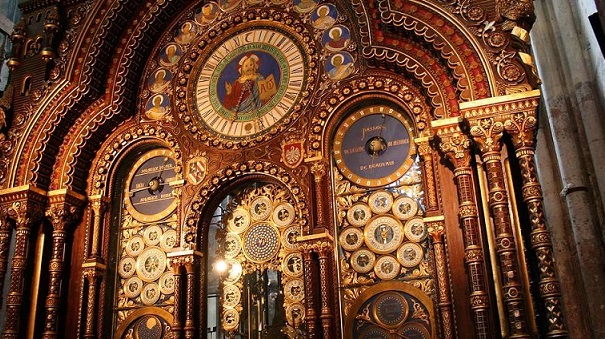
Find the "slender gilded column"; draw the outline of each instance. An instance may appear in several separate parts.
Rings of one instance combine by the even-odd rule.
[[[332,321],[333,317],[332,304],[330,298],[330,292],[332,284],[332,275],[329,270],[330,254],[333,250],[331,244],[326,242],[317,243],[317,250],[319,257],[320,278],[321,312],[320,318],[321,320],[323,331],[323,338],[326,339],[332,338],[334,331],[332,327],[334,326]]]
[[[501,158],[501,148],[500,141],[503,134],[503,124],[492,117],[475,118],[471,123],[471,133],[481,153],[481,157],[484,164],[488,184],[489,194],[488,202],[495,229],[495,240],[500,272],[502,283],[502,293],[507,312],[507,317],[510,333],[510,338],[530,338],[529,324],[525,307],[525,290],[522,283],[516,243],[513,233],[512,223],[510,217],[509,201]]]
[[[45,326],[43,334],[43,338],[57,338],[58,318],[59,308],[61,301],[61,290],[65,251],[65,240],[67,228],[75,221],[79,218],[80,210],[75,204],[80,205],[84,203],[84,197],[62,190],[58,191],[49,192],[50,202],[51,207],[46,211],[46,215],[50,221],[53,227],[52,240],[52,249],[49,267],[49,287],[45,305],[46,311]]]
[[[87,263],[84,272],[84,276],[87,280],[88,284],[87,303],[84,338],[96,338],[95,329],[95,324],[97,324],[97,319],[96,315],[97,307],[97,291],[99,280],[104,276],[104,266],[92,263],[93,264]]]
[[[443,338],[451,339],[456,337],[452,307],[450,288],[450,281],[447,266],[447,260],[444,241],[444,233],[445,229],[443,216],[432,217],[424,218],[427,229],[432,238],[438,288],[439,307],[443,328]]]
[[[8,259],[10,247],[10,242],[12,234],[13,228],[10,222],[6,219],[6,215],[3,210],[3,214],[0,218],[0,291],[3,291],[4,287],[4,282],[6,274],[8,267]],[[2,306],[2,293],[0,293],[0,309]]]
[[[316,326],[317,320],[317,315],[315,310],[316,304],[315,275],[313,269],[315,265],[312,248],[309,246],[302,246],[303,251],[304,267],[305,293],[305,308],[306,306],[305,316],[308,333],[309,338],[317,338],[318,335]]]
[[[183,334],[183,324],[181,312],[182,305],[185,300],[183,300],[182,291],[182,271],[183,267],[181,262],[177,259],[178,260],[171,259],[171,263],[173,267],[174,277],[174,309],[173,313],[172,334],[174,339],[178,339],[182,338]]]
[[[32,191],[24,191],[23,193],[26,197],[12,203],[12,205],[8,210],[9,216],[16,221],[16,235],[14,256],[12,262],[10,286],[6,304],[6,322],[4,330],[2,334],[2,338],[17,338],[22,335],[21,331],[23,327],[21,313],[23,300],[24,286],[27,262],[29,258],[28,253],[32,225],[39,221],[42,214],[42,197],[41,193]],[[34,202],[34,198],[40,199]]]
[[[90,251],[90,258],[101,258],[100,245],[100,239],[103,226],[103,215],[106,209],[108,200],[107,198],[100,195],[97,195],[88,197],[92,206],[93,216],[92,241]]]
[[[418,147],[418,152],[422,159],[424,179],[424,187],[426,191],[426,211],[435,211],[439,209],[436,190],[435,173],[433,166],[433,151],[429,143],[429,137],[424,137],[415,139],[415,142]]]
[[[317,222],[316,226],[326,228],[327,224],[326,220],[327,220],[326,216],[327,210],[325,206],[325,197],[324,190],[326,186],[324,183],[327,165],[322,161],[318,161],[312,165],[311,170],[314,176],[316,204]]]
[[[541,187],[536,173],[534,155],[534,133],[537,121],[533,112],[526,112],[512,115],[510,119],[505,122],[505,128],[511,136],[521,171],[523,200],[526,204],[529,215],[531,231],[530,235],[531,247],[536,254],[539,277],[538,285],[541,298],[544,305],[548,327],[547,337],[552,338],[569,336],[565,324],[561,302],[560,285],[555,273],[553,250],[550,231],[546,228]]]
[[[189,339],[194,338],[195,330],[195,316],[194,312],[195,286],[195,275],[193,262],[188,262],[183,266],[185,266],[186,278],[186,291],[187,299],[185,305],[185,315],[184,338]]]
[[[458,215],[463,234],[464,250],[464,259],[468,274],[470,291],[470,302],[476,338],[490,338],[495,335],[490,328],[489,315],[488,311],[490,307],[486,279],[487,274],[484,259],[484,252],[480,235],[477,207],[475,201],[474,186],[472,180],[472,171],[470,165],[470,140],[459,128],[460,119],[454,118],[442,122],[438,125],[433,124],[439,139],[441,149],[454,168],[454,179],[456,183],[459,207]]]

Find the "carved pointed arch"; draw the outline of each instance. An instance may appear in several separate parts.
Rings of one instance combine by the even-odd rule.
[[[447,93],[447,100],[461,102],[529,90],[536,85],[534,75],[526,73],[533,65],[523,63],[518,52],[523,52],[528,48],[525,30],[509,20],[503,20],[496,11],[497,3],[486,5],[454,0],[442,1],[438,4],[419,1],[377,0],[372,2],[353,1],[353,6],[360,19],[360,32],[362,36],[363,55],[369,60],[375,61],[377,66],[388,67],[398,66],[408,70],[431,94],[438,91]],[[434,59],[428,58],[422,53],[408,53],[413,48],[409,41],[413,41],[425,47],[424,51],[438,59],[440,64],[447,68],[447,76],[450,82],[443,83],[444,77],[432,63]],[[445,110],[446,116],[457,116],[459,111],[457,105],[453,104],[454,110]],[[444,103],[433,100],[433,104],[444,106]],[[450,85],[455,87],[455,92],[451,93]],[[522,44],[513,44],[519,40]],[[389,31],[400,33],[395,35]]]
[[[411,117],[419,137],[428,135],[430,123],[433,119],[430,105],[426,102],[426,98],[421,92],[410,80],[395,76],[391,73],[375,71],[369,73],[367,77],[354,79],[342,83],[340,88],[336,90],[321,103],[317,112],[312,118],[309,148],[309,153],[316,157],[325,154],[329,154],[331,134],[336,126],[348,111],[342,107],[354,105],[360,101],[380,99],[391,102],[405,108],[406,112],[411,112]]]
[[[131,123],[124,126],[114,133],[111,138],[106,140],[98,152],[94,162],[95,165],[90,169],[88,186],[89,188],[88,194],[92,196],[98,195],[103,196],[108,196],[111,192],[111,184],[115,174],[115,167],[122,163],[120,160],[134,147],[138,146],[151,145],[162,146],[171,150],[174,154],[176,163],[175,170],[178,180],[182,179],[183,165],[181,148],[173,132],[168,129],[151,124],[139,124]]]
[[[27,106],[27,117],[18,117],[14,128],[21,138],[13,140],[11,160],[6,162],[20,164],[7,169],[5,185],[19,185],[32,183],[40,187],[60,187],[63,183],[56,180],[61,176],[53,169],[71,158],[77,158],[79,154],[94,154],[99,148],[98,142],[86,143],[87,137],[94,136],[98,140],[104,139],[107,134],[135,112],[136,92],[144,64],[140,62],[148,55],[155,39],[162,33],[162,29],[184,5],[184,1],[158,2],[148,8],[128,0],[106,3],[98,3],[88,8],[90,15],[84,19],[79,16],[66,40],[74,54],[65,57],[66,64],[60,64],[61,70],[53,70],[60,75],[36,96],[44,100],[35,100]],[[98,133],[85,133],[91,129],[88,124],[80,124],[81,118],[92,106],[98,108],[103,106],[96,101],[105,92],[102,97],[105,105],[111,107],[92,129]],[[69,145],[79,141],[84,142],[83,147],[76,147],[84,152],[75,153],[65,153],[62,148],[48,149],[48,145]],[[80,34],[80,40],[74,40],[78,33],[86,31],[91,34]]]
[[[310,214],[308,201],[303,189],[298,181],[288,172],[281,167],[270,162],[262,161],[246,161],[248,162],[233,163],[228,167],[220,170],[208,179],[188,206],[184,208],[184,223],[182,230],[183,234],[180,238],[184,242],[180,244],[183,249],[198,250],[202,239],[199,236],[202,231],[198,229],[203,215],[212,215],[212,211],[208,211],[212,206],[216,206],[221,198],[231,189],[245,182],[260,181],[279,184],[286,187],[291,194],[301,214],[299,217],[303,231],[308,226]]]

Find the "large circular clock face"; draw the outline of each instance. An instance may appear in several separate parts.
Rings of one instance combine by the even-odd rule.
[[[376,187],[390,184],[404,175],[414,161],[413,156],[415,152],[410,128],[403,114],[392,108],[381,105],[377,105],[361,109],[347,117],[341,124],[334,139],[334,157],[337,167],[346,178],[361,186]]]
[[[128,212],[136,219],[143,222],[157,221],[166,217],[173,211],[177,203],[170,183],[176,179],[174,154],[170,150],[164,149],[156,149],[148,152],[144,154],[137,160],[129,174],[126,185],[125,200],[125,205]]]
[[[246,140],[255,138],[269,132],[272,127],[286,119],[299,102],[306,79],[305,60],[304,54],[289,34],[273,28],[264,28],[241,31],[220,43],[202,62],[197,69],[193,86],[193,107],[201,123],[217,137],[229,140]]]

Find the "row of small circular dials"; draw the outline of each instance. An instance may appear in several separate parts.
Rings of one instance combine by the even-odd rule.
[[[301,231],[300,225],[296,223],[296,210],[289,201],[273,201],[269,196],[258,196],[248,204],[242,204],[231,213],[227,223],[227,233],[223,246],[223,252],[230,269],[223,281],[223,305],[222,323],[225,330],[234,330],[239,324],[239,310],[241,306],[241,278],[244,270],[242,266],[246,260],[252,263],[262,265],[272,261],[278,254],[281,262],[282,281],[284,292],[284,305],[288,321],[292,324],[294,321],[293,316],[297,316],[301,321],[304,317],[304,309],[302,302],[304,298],[303,263],[302,253],[296,251],[297,246],[295,242]]]
[[[320,4],[314,0],[298,0],[242,1],[229,1],[209,2],[195,11],[194,19],[180,22],[173,37],[158,50],[157,55],[150,64],[143,108],[144,116],[153,120],[166,119],[171,109],[176,108],[180,117],[194,136],[203,141],[211,140],[213,145],[229,148],[243,146],[264,140],[282,130],[297,117],[310,98],[311,87],[318,77],[318,63],[315,35],[308,31],[306,21],[320,34],[325,56],[324,70],[327,77],[335,82],[353,74],[355,59],[349,52],[344,51],[351,43],[351,32],[345,25],[337,24],[339,14],[335,4]],[[243,24],[229,29],[223,34],[219,34],[225,27],[216,28],[214,24],[228,17],[229,12],[240,8],[243,3],[252,11],[264,11],[262,4],[281,5],[292,8],[293,12],[274,12],[272,16],[255,22],[255,26]],[[290,16],[298,12],[298,17]]]
[[[133,219],[137,222],[129,221],[122,224],[121,239],[122,249],[118,265],[118,273],[120,277],[120,286],[124,296],[137,304],[150,305],[164,301],[174,293],[174,279],[171,267],[167,263],[166,253],[171,251],[177,242],[177,235],[174,222],[168,217],[174,212],[177,202],[170,184],[176,180],[176,162],[173,152],[167,149],[156,149],[143,153],[133,165],[127,177],[124,194],[125,216],[124,220]]]

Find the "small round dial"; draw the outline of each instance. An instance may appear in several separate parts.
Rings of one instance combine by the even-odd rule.
[[[341,124],[334,138],[334,158],[337,166],[345,178],[359,185],[369,187],[376,187],[390,184],[404,175],[413,163],[414,147],[411,130],[406,119],[402,113],[392,108],[382,105],[377,105],[361,109],[348,116]]]
[[[169,150],[165,149],[156,149],[143,154],[134,165],[127,179],[125,197],[125,205],[128,212],[136,219],[143,222],[147,222],[156,221],[164,218],[170,214],[176,206],[176,199],[172,192],[171,182],[176,180],[176,173],[175,168],[176,164],[173,153]]]

